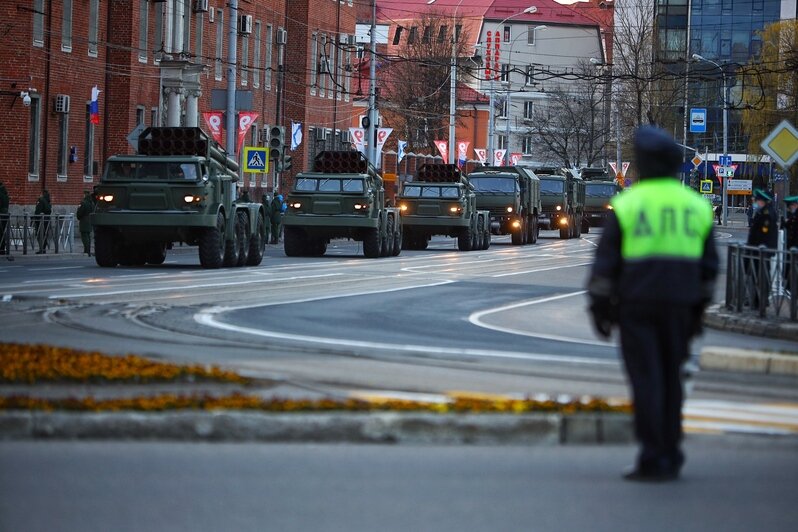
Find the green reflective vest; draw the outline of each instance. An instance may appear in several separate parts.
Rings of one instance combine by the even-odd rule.
[[[658,257],[678,259],[699,260],[703,254],[705,242],[713,226],[713,215],[712,208],[708,201],[694,191],[685,187],[677,180],[670,178],[650,178],[640,182],[630,189],[616,196],[611,203],[620,226],[622,237],[621,251],[624,259],[633,260],[641,260]]]

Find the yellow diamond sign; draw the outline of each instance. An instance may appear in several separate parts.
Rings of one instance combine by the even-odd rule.
[[[792,165],[798,158],[798,130],[785,119],[762,141],[761,146],[768,154],[772,156],[777,163],[785,169]]]
[[[695,167],[698,167],[703,161],[703,159],[699,156],[697,155],[693,157],[692,162]]]

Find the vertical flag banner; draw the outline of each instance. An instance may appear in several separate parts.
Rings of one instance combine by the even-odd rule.
[[[365,153],[365,129],[361,128],[350,127],[349,130],[353,145],[355,146],[356,150],[362,153]]]
[[[616,177],[622,177],[622,175],[620,175],[619,176],[617,163],[611,161],[608,163],[613,173]]]
[[[96,85],[91,89],[90,110],[90,123],[95,125],[100,123],[98,100],[100,91]]]
[[[385,143],[388,137],[389,137],[393,130],[392,128],[378,128],[377,132],[376,153],[376,162],[375,166],[378,168],[381,168],[381,164],[382,150]]]
[[[487,151],[486,149],[474,148],[474,151],[477,157],[481,164],[485,164],[487,160]]]
[[[514,166],[518,164],[522,158],[523,154],[519,152],[512,152],[510,155],[510,165]]]
[[[504,161],[505,155],[507,151],[506,149],[497,149],[495,150],[494,151],[494,163],[493,161],[494,166],[502,166],[504,165]]]
[[[237,144],[236,153],[240,153],[244,139],[251,126],[255,121],[259,115],[258,113],[250,112],[239,112],[239,119],[237,137]]]
[[[291,121],[291,144],[290,148],[292,152],[297,149],[301,144],[303,139],[302,126],[303,124]]]
[[[405,151],[407,146],[407,141],[399,140],[398,141],[397,162],[397,163],[401,162],[405,155]]]
[[[630,165],[630,162],[622,162],[622,167],[621,172],[622,176],[625,176]]]
[[[223,114],[222,112],[203,112],[203,117],[209,129],[214,140],[219,144],[223,144],[222,132]]]
[[[439,151],[444,161],[444,162],[448,162],[448,142],[444,140],[435,140],[434,143]]]
[[[457,144],[458,153],[457,164],[460,169],[465,165],[467,158],[467,150],[470,145],[470,141],[458,141]]]

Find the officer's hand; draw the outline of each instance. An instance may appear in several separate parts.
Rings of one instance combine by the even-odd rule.
[[[605,340],[610,338],[614,321],[614,308],[610,298],[592,298],[589,310],[592,316],[594,326],[598,335]]]

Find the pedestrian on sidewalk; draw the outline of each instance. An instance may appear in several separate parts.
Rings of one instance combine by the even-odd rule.
[[[84,191],[84,196],[76,211],[76,217],[79,222],[79,229],[83,246],[84,252],[86,255],[91,256],[91,243],[92,235],[91,214],[94,210],[95,206],[89,189]]]
[[[633,396],[635,431],[640,447],[636,463],[623,477],[629,481],[663,481],[677,479],[685,458],[681,448],[682,431],[681,412],[683,400],[682,367],[689,357],[689,345],[692,338],[701,332],[702,316],[711,299],[718,270],[718,255],[715,247],[712,207],[700,194],[681,185],[675,176],[681,165],[682,150],[666,132],[656,127],[643,126],[634,133],[635,160],[640,178],[638,185],[614,197],[597,251],[588,286],[591,313],[597,333],[608,340],[614,327],[619,326],[621,351]]]
[[[34,228],[39,248],[36,254],[45,254],[48,244],[50,221],[50,216],[52,212],[50,193],[45,189],[37,201],[34,212]]]
[[[0,180],[0,255],[10,255],[10,232],[8,228],[9,226],[9,208],[10,198],[4,183]]]

